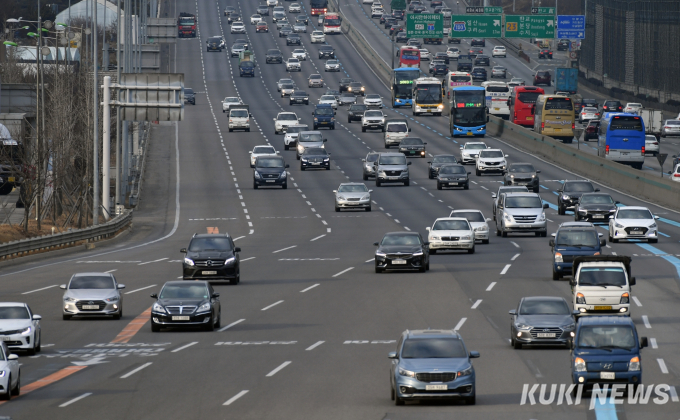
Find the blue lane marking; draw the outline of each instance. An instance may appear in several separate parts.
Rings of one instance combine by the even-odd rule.
[[[600,403],[599,398],[596,402],[595,406],[595,410],[596,420],[617,420],[618,418],[616,412],[616,406],[612,403],[611,398],[607,398],[606,402]]]
[[[680,227],[680,223],[669,219],[663,218],[659,218],[658,220],[665,223],[678,227]]]
[[[642,248],[655,254],[655,255],[659,255],[664,259],[671,263],[676,269],[678,275],[680,278],[680,259],[674,256],[668,254],[655,247],[650,245],[646,243],[639,243],[635,244]]]
[[[558,196],[559,196],[559,193],[555,191],[552,191],[553,193],[554,194]]]
[[[542,199],[543,204],[548,204],[551,209],[556,210],[558,209],[557,206],[547,201],[543,200]]]
[[[457,141],[452,139],[452,141],[457,144],[459,143]]]
[[[670,235],[668,235],[659,231],[657,231],[657,233],[665,237],[670,237]]]
[[[442,136],[443,138],[443,134],[439,133],[438,132],[439,136]]]
[[[549,189],[549,188],[542,185],[539,186],[544,189]]]

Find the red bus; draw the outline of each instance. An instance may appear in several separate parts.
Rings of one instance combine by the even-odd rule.
[[[337,13],[327,13],[324,15],[323,26],[323,33],[326,34],[337,33],[337,34],[341,33],[341,16]]]
[[[533,86],[516,86],[509,100],[510,114],[510,120],[514,123],[522,126],[534,128],[534,116],[531,111],[539,96],[544,94],[544,89]]]
[[[419,49],[413,46],[402,46],[397,52],[399,59],[399,67],[403,67],[420,68],[420,53]]]
[[[310,3],[311,15],[314,16],[324,15],[327,11],[327,0],[310,0]]]

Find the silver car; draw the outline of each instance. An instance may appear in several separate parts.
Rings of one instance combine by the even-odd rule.
[[[496,235],[506,237],[508,233],[534,233],[536,236],[547,237],[547,223],[544,209],[548,208],[549,204],[543,204],[539,195],[535,193],[512,192],[502,194],[498,201],[496,212]]]
[[[344,92],[338,97],[338,101],[339,105],[349,105],[356,104],[357,101],[356,96],[348,92]]]
[[[60,288],[64,290],[62,311],[64,320],[69,320],[73,316],[81,316],[92,315],[97,316],[112,315],[114,319],[120,319],[123,312],[123,297],[120,292],[126,286],[118,283],[113,275],[109,273],[105,273],[89,272],[90,273],[77,273],[73,275],[68,284],[61,285]]]
[[[277,83],[277,91],[280,91],[283,84],[290,84],[295,85],[294,81],[292,79],[288,78],[281,78]]]
[[[292,84],[283,84],[280,89],[281,97],[290,96],[295,90],[295,86]]]
[[[246,48],[244,44],[236,44],[232,46],[231,51],[231,56],[233,57],[237,57],[241,54],[240,53],[246,50]]]
[[[307,27],[304,23],[300,22],[293,24],[293,32],[298,33],[306,33],[307,31]]]
[[[330,59],[325,62],[324,68],[326,72],[339,72],[340,70],[340,64],[339,60],[335,59]]]
[[[341,183],[337,190],[332,190],[335,194],[335,211],[339,213],[341,209],[363,209],[368,212],[371,211],[371,198],[370,194],[372,191],[367,188],[365,184],[361,183]]]
[[[41,316],[34,314],[26,303],[10,302],[2,302],[0,305],[0,341],[4,341],[7,346],[12,349],[27,351],[29,355],[33,355],[41,349],[41,328],[40,324]]]
[[[375,171],[374,164],[377,160],[379,156],[379,153],[373,152],[369,152],[366,157],[367,158],[362,159],[363,175],[363,180],[367,180],[371,177],[375,177]]]
[[[10,400],[12,396],[18,396],[20,392],[20,368],[17,354],[11,354],[5,343],[0,342],[0,372],[2,372],[2,376],[0,376],[0,388],[4,391],[0,395],[0,399],[6,400]]]
[[[379,94],[368,94],[364,96],[364,101],[363,103],[369,107],[374,107],[381,108],[383,107],[383,103],[382,98]]]
[[[487,222],[491,222],[491,218],[485,218],[483,214],[480,210],[472,209],[461,209],[457,210],[453,210],[448,217],[462,217],[468,220],[474,231],[475,240],[481,240],[483,244],[489,244],[489,227]]]
[[[298,135],[296,151],[296,158],[300,161],[300,157],[306,148],[325,148],[324,144],[326,141],[320,131],[301,131],[299,135]]]
[[[680,135],[680,120],[666,120],[662,129],[661,133],[661,137],[672,136],[676,136]]]
[[[507,74],[507,70],[505,67],[501,66],[495,66],[492,68],[491,77],[494,78],[506,78]]]

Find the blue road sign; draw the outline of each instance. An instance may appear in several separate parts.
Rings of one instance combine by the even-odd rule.
[[[563,30],[585,30],[585,15],[558,15],[556,28]]]
[[[559,39],[584,39],[585,37],[585,31],[583,30],[567,30],[557,29],[556,32],[556,37]]]

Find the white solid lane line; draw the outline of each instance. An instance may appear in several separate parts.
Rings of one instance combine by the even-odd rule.
[[[315,241],[326,236],[326,234],[322,234],[324,235],[321,235],[310,240],[311,241]]]
[[[303,293],[312,289],[320,285],[321,284],[315,284],[311,286],[300,291],[300,293]]]
[[[277,250],[272,252],[272,253],[276,253],[284,251],[290,249],[297,247],[296,245],[294,246],[292,246]]]
[[[240,319],[218,330],[219,331],[221,332],[226,330],[246,320],[244,319]]]
[[[652,328],[647,315],[643,315],[642,318],[644,324],[646,328],[650,329]]]
[[[486,291],[491,291],[496,284],[496,282],[492,282],[487,288]]]
[[[231,404],[249,392],[248,390],[243,390],[241,391],[233,397],[226,401],[226,402],[222,405],[227,406]]]
[[[275,375],[278,372],[284,368],[288,365],[292,363],[291,361],[286,361],[276,368],[267,374],[266,377],[270,377]]]
[[[632,298],[635,303],[638,307],[641,307],[642,305],[641,303],[636,296],[633,296]]]
[[[306,351],[310,351],[324,343],[326,341],[318,341],[318,342],[314,344],[307,348],[306,347]]]
[[[59,286],[57,285],[52,285],[47,287],[46,287],[30,291],[22,293],[22,295],[28,294],[40,291],[49,289],[55,287]]]
[[[668,374],[669,372],[665,363],[663,359],[661,358],[657,358],[657,361],[659,365],[660,369],[663,374]]]
[[[91,393],[85,393],[67,402],[60,405],[58,406],[61,408],[66,407],[74,403],[91,395],[93,394]]]
[[[366,263],[375,261],[375,258],[372,258],[366,261],[364,262]]]
[[[135,292],[143,290],[156,286],[155,284],[153,285],[152,285],[141,288],[124,293],[127,294],[135,293]]]
[[[198,344],[198,342],[192,342],[190,343],[185,345],[181,347],[171,351],[172,352],[178,352],[182,350],[192,346],[196,344]]]
[[[141,370],[151,365],[152,363],[153,362],[149,362],[135,369],[120,377],[120,379],[124,379],[129,377]]]
[[[241,259],[240,262],[241,262],[245,261],[254,259],[257,257],[248,257],[250,258]]]
[[[522,254],[515,254],[511,259],[511,261],[513,261],[521,255]]]
[[[261,310],[261,311],[265,311],[285,301],[283,300],[281,300],[268,306],[262,309]]]
[[[502,275],[506,274],[509,269],[511,266],[511,264],[507,264],[503,269],[500,274]]]
[[[475,309],[481,304],[482,300],[483,299],[481,299],[477,300],[472,306],[471,309]]]
[[[156,262],[160,262],[161,261],[169,259],[167,258],[162,258],[157,260],[145,262],[138,264],[139,265],[144,265]]]
[[[462,327],[465,322],[467,318],[463,317],[465,318],[461,318],[461,319],[458,323],[454,328],[454,331],[458,331]]]
[[[336,277],[345,273],[353,269],[354,269],[354,267],[350,267],[350,268],[344,270],[332,276],[332,277]]]
[[[105,271],[105,273],[111,273],[117,271],[117,269],[111,269],[113,270]]]

